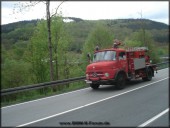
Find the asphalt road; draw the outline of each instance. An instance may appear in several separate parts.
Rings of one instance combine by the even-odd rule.
[[[169,105],[168,69],[164,69],[159,71],[151,81],[147,82],[143,82],[141,79],[129,82],[126,88],[122,90],[117,90],[112,86],[102,86],[97,90],[93,90],[89,88],[84,89],[68,93],[63,94],[23,103],[6,107],[1,108],[1,120],[2,126],[9,126],[13,127],[24,126],[56,126],[60,127],[63,126],[77,126],[82,127],[91,126],[89,127],[96,126],[94,127],[103,126],[105,127],[110,126],[127,126],[138,127],[167,109],[168,109]],[[146,126],[162,126],[166,127],[169,126],[169,112],[166,113],[156,119],[145,125]]]

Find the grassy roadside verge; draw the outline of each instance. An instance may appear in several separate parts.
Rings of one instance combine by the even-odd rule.
[[[70,83],[68,88],[67,86],[66,88],[67,85],[60,85],[60,87],[62,86],[62,89],[57,91],[58,92],[52,92],[52,89],[50,87],[44,88],[46,89],[41,89],[42,94],[38,93],[40,90],[40,89],[28,91],[26,92],[22,92],[17,94],[13,94],[1,97],[1,99],[4,99],[2,100],[1,101],[1,107],[3,107],[16,104],[25,102],[38,99],[47,97],[55,95],[57,95],[73,91],[81,89],[88,87],[84,81],[77,81],[79,82]],[[14,99],[12,100],[8,100],[9,97],[14,97]]]

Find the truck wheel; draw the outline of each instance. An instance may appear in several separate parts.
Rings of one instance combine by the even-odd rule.
[[[147,68],[146,71],[146,77],[143,77],[142,80],[147,81],[151,81],[152,79],[152,70],[149,68]]]
[[[115,87],[117,87],[115,88],[120,90],[124,88],[125,88],[125,82],[126,84],[125,75],[121,73],[119,74],[118,74]]]
[[[97,84],[90,84],[90,87],[93,89],[98,89],[99,87],[99,85]]]

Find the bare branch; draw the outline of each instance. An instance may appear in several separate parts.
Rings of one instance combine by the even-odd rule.
[[[26,9],[30,9],[30,8],[35,6],[41,2],[41,1],[34,2],[30,1],[29,3],[27,2],[23,3],[19,2],[19,3],[14,5],[13,14],[18,13],[20,13],[26,10]]]
[[[68,1],[66,0],[64,1],[62,1],[57,8],[54,14],[50,16],[52,17],[56,15],[58,10],[58,9],[63,2]]]
[[[43,0],[42,3],[46,4],[45,0],[44,2]]]

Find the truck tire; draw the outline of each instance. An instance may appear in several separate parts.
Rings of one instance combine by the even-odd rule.
[[[99,86],[98,84],[90,84],[90,86],[91,88],[96,90],[97,88],[98,90]]]
[[[120,90],[125,88],[126,80],[125,79],[125,75],[123,73],[119,73],[116,80],[116,86],[115,84],[116,89]]]
[[[147,81],[151,81],[152,79],[152,75],[153,77],[151,68],[146,68],[146,77],[143,77],[142,80]]]

